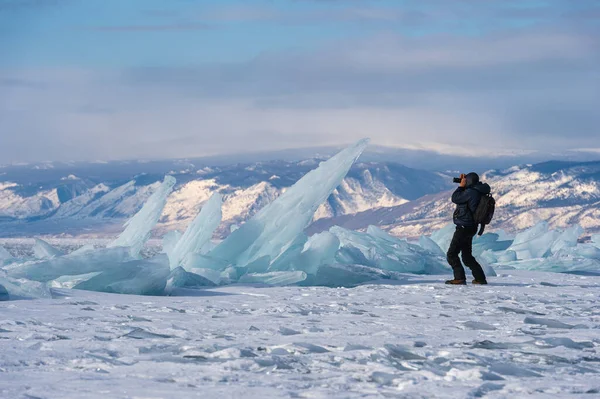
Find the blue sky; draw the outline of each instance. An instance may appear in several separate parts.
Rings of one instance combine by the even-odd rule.
[[[0,0],[0,163],[28,161],[183,157],[347,143],[362,137],[371,137],[375,143],[389,146],[432,149],[446,153],[474,154],[537,150],[558,151],[567,148],[600,148],[600,71],[600,0],[372,0],[204,1],[182,0]]]

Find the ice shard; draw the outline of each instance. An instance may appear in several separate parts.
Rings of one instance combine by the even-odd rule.
[[[8,301],[10,298],[8,291],[4,286],[0,284],[0,301]]]
[[[340,241],[335,235],[327,231],[314,235],[307,239],[303,236],[299,236],[299,240],[275,261],[271,264],[270,271],[297,270],[303,271],[309,274],[315,274],[320,265],[332,263],[335,261],[335,256],[340,246]]]
[[[444,253],[448,251],[453,235],[457,227],[453,224],[448,224],[441,229],[433,233],[430,238],[437,244]]]
[[[78,284],[88,280],[100,274],[102,272],[93,272],[85,274],[73,276],[67,275],[63,276],[49,282],[49,286],[53,288],[59,288],[70,289]]]
[[[64,253],[58,249],[54,247],[45,241],[41,240],[42,239],[35,238],[35,243],[33,247],[34,256],[38,259],[50,259],[55,257],[64,255]]]
[[[197,216],[188,227],[186,231],[183,235],[177,242],[172,250],[168,252],[171,270],[178,267],[188,254],[195,253],[200,253],[202,249],[212,237],[214,232],[221,222],[222,216],[221,205],[222,207],[222,196],[216,192],[204,205]]]
[[[518,260],[541,258],[550,255],[552,245],[559,235],[558,231],[549,230],[547,222],[544,221],[523,232],[516,235],[515,239],[509,249],[515,252]]]
[[[283,252],[310,223],[316,210],[329,196],[341,182],[348,172],[350,168],[367,146],[368,140],[364,139],[340,152],[307,174],[278,198],[260,211],[250,220],[235,231],[209,254],[214,257],[226,260],[238,265],[245,265],[265,256],[275,259]]]
[[[119,268],[121,263],[132,260],[130,249],[126,247],[115,247],[113,248],[104,248],[74,255],[63,256],[39,262],[30,262],[14,266],[6,270],[9,277],[16,278],[26,278],[33,281],[46,282],[53,280],[66,275],[73,276]]]
[[[595,234],[597,235],[592,235],[591,240],[593,244],[594,245],[599,248],[600,248],[600,234]]]
[[[425,236],[421,236],[419,239],[418,244],[419,246],[435,255],[440,256],[445,256],[445,252],[438,246],[436,242],[431,239],[430,237]]]
[[[0,246],[0,266],[4,264],[10,263],[14,258],[12,256],[3,246]]]
[[[50,290],[45,284],[25,279],[15,279],[8,277],[0,277],[0,287],[4,287],[4,290],[0,289],[0,291],[5,292],[3,296],[5,300],[44,298],[51,298]]]
[[[172,293],[175,288],[197,288],[214,287],[216,284],[209,279],[203,276],[185,271],[182,267],[177,267],[171,271],[167,279],[165,291],[168,294]]]
[[[162,247],[162,252],[168,254],[166,255],[170,258],[173,251],[178,242],[182,235],[179,231],[173,230],[164,235],[162,241],[163,242]]]
[[[578,242],[578,238],[582,235],[584,231],[582,227],[578,225],[574,225],[561,233],[552,244],[550,249],[553,254],[556,254],[565,249],[577,247]]]
[[[239,280],[240,283],[260,283],[275,286],[282,286],[296,284],[307,279],[307,274],[302,271],[283,271],[281,272],[257,273],[251,273],[241,276]]]
[[[74,286],[74,289],[78,289],[102,292],[139,295],[163,295],[170,272],[169,262],[168,258],[165,254],[161,254],[149,259],[135,260],[127,262],[122,262],[116,267],[106,269],[101,273],[93,277]]]
[[[134,215],[131,219],[127,221],[125,230],[121,233],[117,239],[110,243],[107,247],[129,247],[131,252],[132,256],[138,256],[140,251],[150,236],[152,230],[160,218],[168,196],[171,192],[176,182],[174,177],[166,175],[163,182],[155,192],[150,197],[139,212]]]
[[[350,246],[356,248],[362,252],[368,263],[363,265],[376,267],[385,270],[398,272],[424,274],[446,273],[448,268],[443,257],[435,255],[419,246],[397,238],[390,235],[375,226],[369,226],[366,233],[347,230],[338,226],[335,226],[328,230],[339,238],[342,247]]]

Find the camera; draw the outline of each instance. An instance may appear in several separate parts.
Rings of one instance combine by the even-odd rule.
[[[460,184],[462,179],[458,177],[459,178],[455,177],[453,179],[453,183],[457,183]]]

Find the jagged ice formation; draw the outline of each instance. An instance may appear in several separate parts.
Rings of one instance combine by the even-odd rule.
[[[304,233],[316,210],[338,186],[367,145],[367,140],[361,140],[322,163],[216,246],[210,240],[222,220],[222,198],[218,194],[210,198],[184,233],[172,232],[163,237],[163,252],[148,259],[141,259],[140,253],[162,213],[167,197],[175,184],[175,179],[168,175],[136,215],[126,223],[124,232],[105,248],[83,247],[66,255],[43,240],[36,239],[32,259],[16,259],[0,246],[0,300],[34,297],[51,297],[51,287],[69,288],[125,294],[158,295],[185,295],[190,290],[232,283],[278,285],[354,286],[375,280],[401,279],[403,273],[426,274],[449,274],[450,270],[445,261],[445,253],[455,228],[450,224],[429,237],[423,236],[416,242],[399,239],[374,226],[369,226],[365,232],[352,231],[336,226],[325,232],[308,237]],[[580,226],[574,226],[563,231],[549,230],[547,223],[543,222],[512,237],[501,232],[484,234],[474,240],[473,249],[489,276],[495,276],[494,268],[596,273],[600,272],[600,237],[594,235],[588,243],[577,242],[584,232]]]

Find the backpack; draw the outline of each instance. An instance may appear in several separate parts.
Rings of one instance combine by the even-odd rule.
[[[481,236],[485,230],[485,226],[490,223],[492,219],[494,214],[496,201],[491,194],[483,194],[477,208],[473,214],[474,221],[481,226],[477,235]]]

